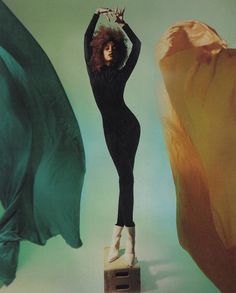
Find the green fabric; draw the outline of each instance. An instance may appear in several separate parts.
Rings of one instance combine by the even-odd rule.
[[[0,223],[0,280],[7,285],[15,278],[20,241],[26,239],[41,245],[45,244],[48,238],[61,234],[67,243],[75,248],[81,246],[80,231],[80,199],[85,170],[85,161],[83,145],[77,121],[61,84],[51,63],[41,48],[30,34],[19,21],[0,0],[0,137],[0,197],[4,210]]]

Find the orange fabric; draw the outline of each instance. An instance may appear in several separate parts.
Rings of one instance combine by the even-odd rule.
[[[205,274],[224,292],[236,292],[236,194],[236,95],[235,91],[236,55],[236,49],[226,49],[226,44],[213,29],[205,24],[195,21],[180,22],[170,28],[163,36],[157,47],[157,54],[168,97],[168,121],[166,125],[167,141],[176,188],[177,200],[177,219],[179,240],[183,247],[188,250]]]

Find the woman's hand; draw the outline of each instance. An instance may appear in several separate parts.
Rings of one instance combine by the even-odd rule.
[[[100,15],[100,14],[104,15],[107,19],[109,21],[110,21],[109,14],[113,12],[113,10],[109,8],[97,8],[95,13]]]
[[[114,11],[113,12],[113,13],[116,19],[115,18],[115,22],[119,24],[120,25],[124,25],[125,23],[124,18],[124,14],[125,8],[123,9],[118,9],[118,8]]]

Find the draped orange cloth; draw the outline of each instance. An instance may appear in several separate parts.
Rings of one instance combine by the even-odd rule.
[[[222,292],[236,292],[236,90],[236,50],[227,48],[226,42],[212,28],[205,24],[197,21],[185,21],[173,25],[162,37],[157,47],[157,55],[167,94],[163,96],[166,102],[166,121],[165,126],[167,142],[176,189],[177,201],[177,226],[180,243],[191,255],[205,274],[209,277]]]

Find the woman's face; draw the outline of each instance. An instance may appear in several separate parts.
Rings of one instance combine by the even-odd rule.
[[[105,44],[103,51],[103,56],[106,64],[109,65],[116,57],[116,47],[113,41],[109,41],[109,42]]]

